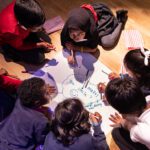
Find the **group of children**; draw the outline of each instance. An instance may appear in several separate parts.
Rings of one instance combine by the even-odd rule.
[[[54,112],[44,106],[51,101],[51,94],[55,93],[55,88],[46,83],[43,79],[37,78],[31,78],[23,81],[9,74],[5,69],[1,69],[0,74],[0,150],[16,150],[14,149],[25,150],[41,149],[48,150],[68,150],[66,149],[75,150],[81,149],[88,150],[108,150],[109,147],[106,141],[105,136],[101,128],[102,117],[98,112],[92,113],[88,112],[78,98],[72,98],[64,100],[58,104]],[[112,126],[115,127],[112,131],[112,135],[117,145],[123,150],[145,150],[150,149],[150,140],[149,136],[150,128],[150,109],[145,97],[149,95],[150,91],[150,71],[149,54],[147,49],[135,49],[127,53],[124,58],[124,64],[127,74],[118,75],[112,72],[109,76],[110,82],[106,86],[101,83],[98,86],[99,92],[105,93],[106,101],[120,113],[112,114],[109,119],[113,122]],[[44,53],[49,52],[55,48],[52,44],[50,39],[42,27],[45,21],[45,14],[39,3],[35,0],[15,0],[0,13],[0,42],[4,56],[12,59],[15,61],[24,61],[27,63],[40,64],[45,60]],[[106,5],[98,3],[93,4],[85,4],[78,8],[71,11],[67,20],[61,33],[61,42],[63,47],[68,49],[71,55],[67,58],[69,63],[75,63],[74,55],[76,51],[87,52],[95,52],[97,48],[98,44],[107,49],[114,47],[118,40],[121,32],[127,20],[127,10],[120,10],[116,12],[117,16],[116,18],[111,11]],[[93,136],[90,131],[91,126],[94,131]]]

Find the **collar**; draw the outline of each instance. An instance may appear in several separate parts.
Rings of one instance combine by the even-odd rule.
[[[88,4],[84,4],[80,7],[83,8],[90,10],[93,15],[95,22],[99,21],[98,20],[98,18],[97,14],[92,5]]]

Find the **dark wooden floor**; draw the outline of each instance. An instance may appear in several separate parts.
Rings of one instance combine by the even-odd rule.
[[[128,20],[125,29],[136,29],[140,31],[143,37],[145,46],[146,48],[150,48],[150,24],[149,26],[150,20],[150,0],[98,0],[69,0],[37,0],[40,2],[44,9],[46,13],[47,18],[50,18],[59,15],[66,21],[68,10],[69,12],[72,8],[77,7],[86,2],[102,2],[107,4],[113,11],[115,13],[116,10],[121,9],[126,9],[129,11],[128,16]],[[124,56],[127,51],[125,47],[125,45],[122,35],[121,37],[118,44],[114,49],[110,51],[106,51],[99,47],[100,51],[100,56],[98,59],[101,61],[112,70],[116,72],[119,72],[121,63]],[[6,62],[2,55],[0,55],[0,67],[3,67],[9,70],[10,73],[18,75],[21,79],[26,79],[29,75],[27,74],[22,74],[21,71],[24,70],[24,66],[20,64],[17,64],[13,62]],[[53,34],[52,33],[51,37],[54,44],[56,45],[57,51],[59,51],[62,49],[60,43],[60,32],[57,32]],[[12,0],[0,0],[0,10],[8,3]],[[117,149],[114,145],[111,140],[110,135],[108,135],[109,142],[112,146],[111,147],[112,150],[117,150]],[[52,58],[55,54],[53,51],[51,54],[47,54],[46,57],[48,58]]]

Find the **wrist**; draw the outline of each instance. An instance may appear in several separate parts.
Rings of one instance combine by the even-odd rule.
[[[127,122],[123,119],[120,123],[120,128],[125,128],[125,122]]]
[[[103,121],[98,121],[100,122],[93,122],[91,123],[93,127],[100,126],[102,122]]]

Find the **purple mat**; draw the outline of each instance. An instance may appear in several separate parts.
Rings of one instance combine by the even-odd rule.
[[[46,21],[43,26],[47,33],[49,34],[57,31],[62,29],[64,25],[64,21],[63,20],[60,16],[57,16],[51,19],[46,20]]]

